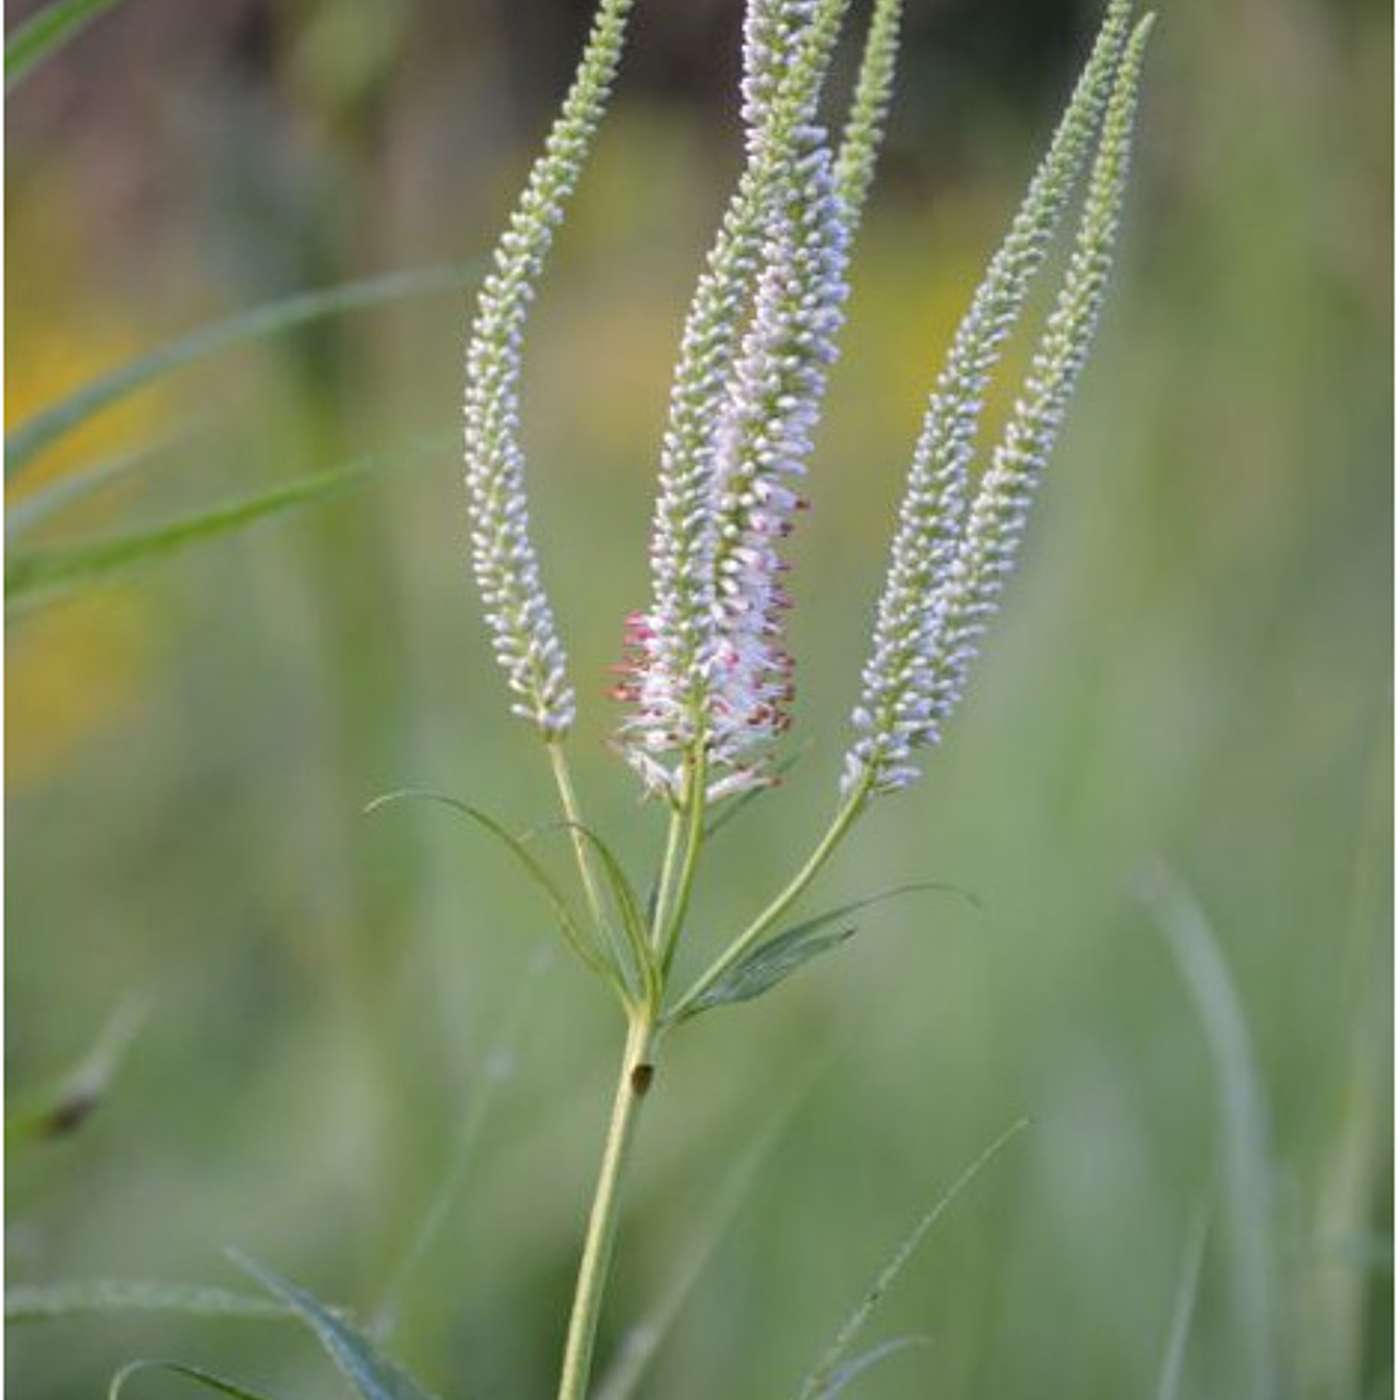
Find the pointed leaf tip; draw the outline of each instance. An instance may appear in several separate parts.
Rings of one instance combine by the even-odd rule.
[[[265,1266],[234,1249],[225,1252],[231,1261],[294,1312],[314,1334],[324,1350],[365,1400],[433,1400],[432,1396],[406,1371],[382,1355],[362,1332],[342,1315],[331,1311],[312,1294],[276,1274]]]

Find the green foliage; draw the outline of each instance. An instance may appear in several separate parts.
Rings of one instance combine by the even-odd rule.
[[[571,912],[567,899],[554,879],[528,849],[523,839],[515,836],[483,810],[448,795],[417,789],[402,789],[380,795],[365,806],[366,815],[393,803],[410,800],[425,801],[442,805],[472,820],[498,839],[512,854],[551,904],[565,939],[571,949],[590,970],[613,979],[622,990],[621,971],[608,961],[606,952],[580,925]]]
[[[57,598],[77,587],[107,579],[140,564],[156,561],[196,544],[236,532],[260,520],[320,502],[361,484],[371,473],[374,465],[366,459],[345,466],[306,475],[269,489],[153,527],[139,529],[72,546],[30,549],[11,553],[6,561],[5,588],[7,608],[22,608]]]
[[[937,891],[964,894],[951,886],[938,882],[918,882],[899,886],[835,907],[793,926],[752,948],[718,979],[695,998],[686,1000],[675,1019],[683,1020],[717,1006],[756,999],[813,959],[838,947],[857,932],[857,925],[843,922],[867,907],[910,893]]]
[[[193,1381],[201,1388],[232,1397],[236,1400],[269,1400],[266,1395],[204,1369],[187,1363],[168,1360],[142,1359],[127,1363],[114,1375],[108,1390],[108,1400],[118,1400],[125,1391],[129,1380],[139,1374],[155,1371],[177,1376]]]
[[[287,1317],[287,1308],[264,1298],[237,1293],[215,1286],[113,1279],[74,1281],[44,1285],[10,1284],[5,1291],[4,1311],[6,1324],[54,1321],[79,1316],[143,1312],[166,1313],[194,1316],[261,1319]]]
[[[236,1251],[230,1251],[230,1258],[288,1308],[311,1330],[326,1352],[364,1400],[431,1400],[430,1395],[403,1369],[383,1356],[364,1334],[342,1315],[333,1312],[307,1291],[282,1278],[259,1263]]]
[[[929,1232],[951,1205],[1013,1138],[1029,1125],[1029,1120],[1023,1118],[1014,1123],[993,1141],[954,1181],[900,1243],[803,1385],[800,1400],[815,1400],[839,1393],[840,1385],[833,1389],[842,1373],[841,1360]],[[889,1353],[877,1348],[875,1352],[867,1353],[863,1360],[870,1364]],[[848,1366],[844,1380],[849,1380],[853,1374]]]
[[[168,374],[231,348],[257,342],[327,318],[412,297],[463,289],[481,267],[479,259],[459,265],[408,269],[365,280],[298,294],[250,308],[191,332],[96,379],[15,427],[5,439],[5,478],[14,477],[44,449],[107,407]]]
[[[7,95],[40,64],[77,35],[104,12],[116,4],[118,0],[52,0],[48,4],[20,24],[6,40],[4,57],[5,87]]]

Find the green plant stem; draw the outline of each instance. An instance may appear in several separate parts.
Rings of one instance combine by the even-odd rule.
[[[655,904],[652,914],[651,940],[653,948],[659,955],[666,928],[666,920],[670,902],[670,892],[687,827],[685,807],[681,805],[672,809],[668,824],[666,844],[656,889]]]
[[[688,767],[689,775],[686,787],[686,843],[674,902],[664,926],[665,931],[658,951],[663,979],[668,973],[688,907],[704,839],[707,768],[704,747],[698,745]]]
[[[650,1084],[653,1071],[651,1056],[657,1028],[651,1011],[644,1009],[632,1015],[582,1255],[564,1354],[558,1400],[585,1400],[591,1368],[594,1345],[620,1214],[622,1176],[636,1128],[638,1110]]]
[[[682,1019],[687,1009],[734,966],[749,950],[782,916],[805,890],[845,836],[863,809],[871,787],[872,778],[868,770],[861,782],[856,786],[809,858],[789,883],[758,916],[718,957],[666,1013],[666,1022],[672,1023]]]
[[[545,741],[566,821],[568,825],[587,901],[596,927],[606,939],[618,968],[624,970],[630,965],[617,942],[617,936],[606,914],[585,835],[567,758],[564,752],[562,738]]]

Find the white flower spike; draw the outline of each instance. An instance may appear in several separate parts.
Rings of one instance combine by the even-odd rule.
[[[967,671],[1015,556],[1034,488],[1051,452],[1079,371],[1088,355],[1104,294],[1124,191],[1138,83],[1152,15],[1140,22],[1118,58],[1129,7],[1115,3],[1061,128],[1022,210],[1027,237],[1005,263],[1007,270],[998,278],[996,261],[957,337],[934,399],[911,473],[877,621],[874,651],[863,673],[864,690],[852,720],[859,736],[847,754],[842,776],[843,791],[895,791],[919,776],[911,760],[914,748],[939,742],[942,723],[963,693]],[[966,470],[987,375],[1053,230],[1077,157],[1106,103],[1107,112],[1069,270],[1025,386],[965,519]],[[1015,225],[1002,254],[1017,243]]]
[[[466,481],[471,512],[473,566],[498,660],[516,697],[511,710],[535,724],[547,740],[559,739],[572,726],[576,699],[566,674],[566,662],[529,534],[523,455],[518,439],[522,331],[552,237],[600,121],[620,59],[626,23],[633,0],[602,0],[571,88],[494,255],[494,269],[483,284],[468,346],[465,409]]]

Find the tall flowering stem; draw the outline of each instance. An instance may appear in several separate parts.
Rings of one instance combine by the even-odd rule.
[[[618,65],[631,0],[601,0],[574,82],[500,244],[479,298],[467,355],[466,456],[474,569],[514,709],[544,737],[600,943],[578,943],[585,961],[612,979],[627,1014],[627,1035],[566,1337],[559,1400],[585,1400],[606,1283],[620,1220],[624,1174],[663,1041],[677,1025],[716,1005],[751,999],[833,943],[817,918],[780,932],[780,922],[809,889],[873,799],[916,777],[915,750],[937,741],[1017,553],[1033,493],[1050,455],[1100,315],[1123,200],[1133,120],[1150,18],[1131,30],[1131,0],[1109,0],[1100,33],[1040,166],[953,339],[914,447],[833,820],[796,872],[678,995],[670,984],[714,804],[773,784],[775,743],[789,726],[795,676],[785,637],[787,563],[782,544],[807,502],[807,470],[847,297],[847,267],[889,114],[904,0],[874,0],[853,97],[836,147],[817,114],[848,0],[747,0],[743,37],[744,164],[686,316],[664,434],[651,542],[651,603],[629,618],[616,696],[627,704],[617,743],[649,793],[663,798],[670,823],[648,907],[609,847],[582,822],[563,747],[576,702],[530,535],[518,425],[522,336],[552,236],[596,130]],[[1024,384],[984,472],[971,471],[987,385],[1092,155],[1083,207],[1065,275]],[[467,809],[515,849],[569,931],[578,932],[570,904],[544,866],[494,820]]]

